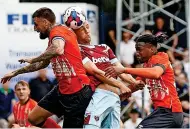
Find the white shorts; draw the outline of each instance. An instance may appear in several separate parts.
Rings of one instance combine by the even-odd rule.
[[[93,128],[93,126],[96,126],[96,127],[101,128],[120,129],[120,102],[121,104],[120,99],[118,95],[110,91],[105,90],[97,88],[94,94],[93,95],[91,100],[86,110],[85,115],[84,128]],[[88,126],[91,125],[93,125],[92,126]]]

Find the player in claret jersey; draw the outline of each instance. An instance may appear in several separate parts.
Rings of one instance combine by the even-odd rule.
[[[153,104],[155,110],[138,125],[138,128],[179,128],[182,126],[183,118],[182,107],[179,99],[177,93],[175,84],[174,73],[173,69],[170,62],[167,54],[163,52],[158,52],[157,49],[157,45],[158,43],[162,43],[166,37],[164,34],[160,34],[156,36],[147,34],[146,35],[142,35],[137,38],[136,41],[137,58],[143,63],[143,68],[126,68],[110,67],[106,69],[106,76],[115,75],[115,73],[117,74],[126,73],[133,74],[139,76],[139,80],[140,79],[144,80],[149,87],[149,90]]]
[[[125,99],[126,98],[130,96],[131,92],[124,84],[116,80],[116,76],[112,76],[109,81],[106,77],[105,79],[104,74],[106,74],[102,71],[106,68],[113,65],[118,65],[122,67],[110,48],[106,45],[90,45],[91,41],[89,24],[86,21],[83,26],[78,29],[74,29],[75,34],[76,33],[78,40],[82,57],[83,59],[83,64],[86,70],[91,81],[90,84],[92,87],[92,89],[96,89],[91,101],[89,105],[86,110],[84,128],[90,128],[88,129],[95,128],[112,128],[119,129],[120,127],[120,99],[119,94],[124,95]],[[129,75],[124,74],[120,76],[123,80],[135,85],[140,84],[139,80],[138,82]]]
[[[48,41],[48,46],[45,52],[39,56],[34,58],[28,59],[22,59],[18,61],[22,63],[27,62],[31,64],[22,68],[7,74],[1,79],[1,82],[4,83],[8,80],[15,76],[19,74],[36,71],[43,68],[47,67],[49,64],[51,62],[54,73],[58,81],[58,86],[53,88],[38,104],[32,111],[29,115],[28,119],[31,124],[40,127],[42,127],[47,118],[53,114],[55,114],[58,116],[62,116],[64,113],[64,121],[63,128],[82,128],[84,120],[84,115],[86,108],[88,105],[93,93],[91,88],[89,85],[90,81],[86,74],[86,72],[83,66],[79,48],[76,35],[71,29],[65,26],[55,24],[56,20],[55,15],[51,9],[47,8],[40,8],[33,13],[32,17],[34,21],[34,30],[40,33],[40,38],[43,39],[48,38],[49,42]]]

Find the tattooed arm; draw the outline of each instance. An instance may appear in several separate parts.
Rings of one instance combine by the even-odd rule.
[[[1,79],[1,83],[5,83],[11,79],[11,78],[20,74],[31,72],[33,72],[46,67],[48,66],[50,62],[48,61],[40,61],[42,62],[38,62],[31,64],[19,69],[7,74]]]
[[[59,56],[57,55],[62,55],[64,53],[64,49],[65,43],[64,39],[60,37],[55,37],[52,41],[52,42],[51,46],[47,48],[47,49],[44,53],[37,57],[30,59],[23,59],[19,60],[20,63],[24,63],[27,62],[31,64],[34,63],[42,61],[49,60],[54,57]]]

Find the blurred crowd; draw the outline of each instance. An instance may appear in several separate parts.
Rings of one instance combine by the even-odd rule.
[[[190,73],[188,72],[190,64],[188,56],[189,56],[188,49],[186,48],[180,48],[180,45],[178,43],[178,37],[175,31],[168,28],[165,24],[165,20],[162,16],[155,18],[155,25],[147,29],[143,33],[155,34],[162,32],[167,34],[168,38],[173,37],[171,41],[166,44],[168,47],[167,49],[161,45],[159,50],[168,53],[171,62],[175,73],[176,87],[179,97],[183,107],[184,115],[184,127],[189,127],[189,108],[190,110],[189,94],[190,90],[189,89],[188,76],[190,76]],[[153,109],[150,98],[148,89],[146,88],[142,91],[138,91],[132,94],[132,96],[126,101],[122,103],[122,110],[127,110],[124,112],[122,112],[122,116],[121,118],[124,124],[122,128],[129,129],[133,129],[141,122],[142,118],[151,113]],[[14,93],[14,89],[11,89],[9,83],[4,83],[0,89],[0,128],[7,127],[14,122],[12,111],[12,108],[16,101],[17,100]],[[133,35],[129,32],[122,32],[122,40],[120,43],[120,56],[121,62],[124,66],[129,67],[143,67],[139,63],[135,56],[135,41],[132,39]],[[31,92],[30,97],[37,102],[44,96],[57,84],[56,80],[50,81],[47,77],[47,71],[44,69],[38,71],[38,77],[30,80],[29,84]],[[115,48],[117,44],[116,35],[116,29],[112,28],[108,32],[107,44],[115,51]],[[125,29],[135,32],[139,29],[139,26],[134,24],[128,24]],[[144,105],[142,100],[142,96],[144,96]],[[180,50],[180,53],[174,50]],[[128,20],[130,19],[125,19]],[[143,111],[142,109],[143,106]],[[58,118],[53,118],[56,119]]]

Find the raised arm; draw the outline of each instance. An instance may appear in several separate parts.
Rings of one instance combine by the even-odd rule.
[[[136,82],[136,81],[130,74],[126,74],[125,73],[117,75],[124,81],[130,84],[135,84]],[[122,64],[118,61],[119,62],[117,62],[112,65],[119,67],[124,68]]]
[[[48,59],[47,61],[35,62],[37,63],[30,64],[24,67],[19,69],[7,74],[1,79],[1,83],[5,83],[11,79],[11,78],[20,74],[26,73],[33,72],[46,67],[48,66],[50,62],[49,61]]]
[[[31,59],[31,63],[34,63],[42,61],[49,60],[54,57],[61,55],[64,53],[64,49],[65,43],[64,39],[60,37],[55,37],[54,39],[53,37],[52,43],[47,49],[44,53],[39,56],[35,58],[33,58]]]

